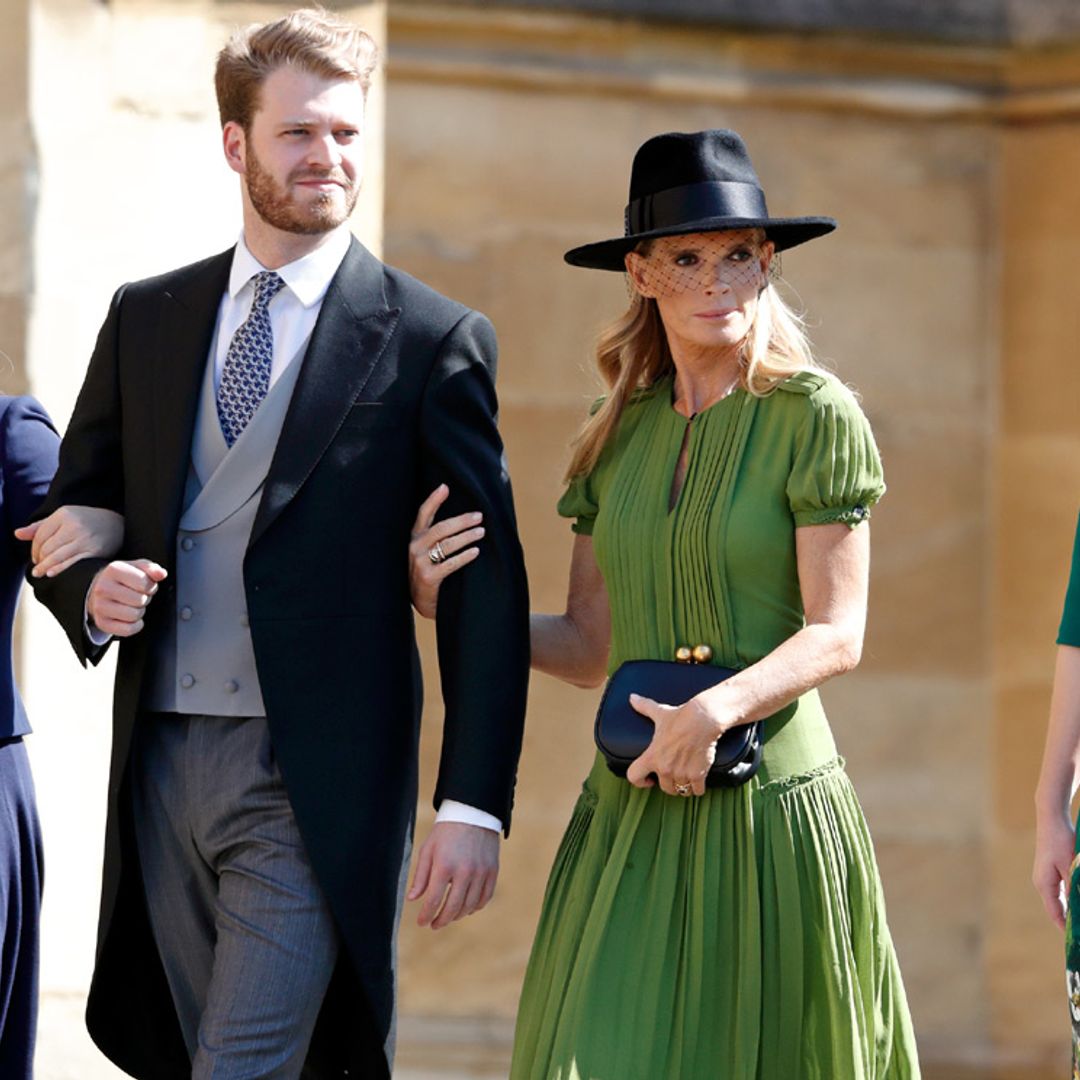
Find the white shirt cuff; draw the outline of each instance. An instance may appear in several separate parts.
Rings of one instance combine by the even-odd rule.
[[[89,595],[89,590],[84,601],[84,632],[90,643],[97,647],[101,647],[107,644],[111,640],[112,635],[100,630],[95,626],[91,625],[88,609]]]
[[[447,799],[441,802],[436,818],[436,823],[447,821],[472,825],[488,829],[498,833],[502,833],[502,822],[495,816],[463,803]]]

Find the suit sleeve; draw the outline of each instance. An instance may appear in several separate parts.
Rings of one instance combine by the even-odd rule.
[[[0,456],[3,473],[3,499],[5,522],[9,529],[19,528],[33,520],[55,474],[60,439],[49,415],[34,397],[24,396],[11,399],[0,424]],[[29,543],[23,543],[20,548],[29,556]]]
[[[121,312],[124,291],[122,287],[115,295],[99,335],[69,426],[61,443],[56,474],[36,517],[42,518],[63,505],[89,505],[124,513],[123,466],[121,447],[122,418],[118,359]],[[28,578],[38,599],[47,606],[62,625],[81,663],[98,663],[108,646],[93,646],[84,633],[84,604],[93,577],[108,560],[88,557],[53,578]]]
[[[487,318],[470,311],[441,342],[424,394],[421,416],[422,463],[420,496],[444,481],[450,490],[443,517],[477,509],[483,512],[485,531],[480,557],[442,583],[437,611],[437,638],[445,716],[442,750],[434,805],[451,798],[499,817],[508,833],[523,730],[529,666],[529,628],[527,583],[501,438],[498,432],[494,379],[497,353],[494,332]]]

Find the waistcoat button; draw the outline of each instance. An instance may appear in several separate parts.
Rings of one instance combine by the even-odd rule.
[[[192,608],[188,606],[183,606],[179,612],[179,616],[182,621],[188,621],[193,617],[193,612]]]
[[[182,675],[180,681],[181,687],[185,689],[191,688],[196,682],[195,677],[189,673]]]
[[[181,549],[184,551],[191,551],[195,546],[195,541],[190,537],[184,537],[181,541]]]
[[[225,692],[231,694],[236,693],[239,689],[239,685],[237,681],[233,679],[228,679],[224,684],[224,688]]]

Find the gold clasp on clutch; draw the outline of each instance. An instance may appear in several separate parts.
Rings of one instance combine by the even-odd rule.
[[[678,647],[675,652],[675,660],[679,663],[709,664],[713,656],[713,651],[709,645],[700,644],[693,647],[683,646]]]

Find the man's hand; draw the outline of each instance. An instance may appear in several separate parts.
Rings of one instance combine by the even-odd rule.
[[[427,894],[417,919],[418,925],[439,929],[484,907],[493,896],[498,874],[500,834],[487,828],[455,822],[441,822],[435,824],[419,850],[413,882],[407,896],[411,902]]]
[[[117,637],[130,637],[143,629],[145,612],[161,581],[167,577],[167,570],[146,558],[132,561],[113,561],[95,575],[88,594],[87,613],[97,629]]]

